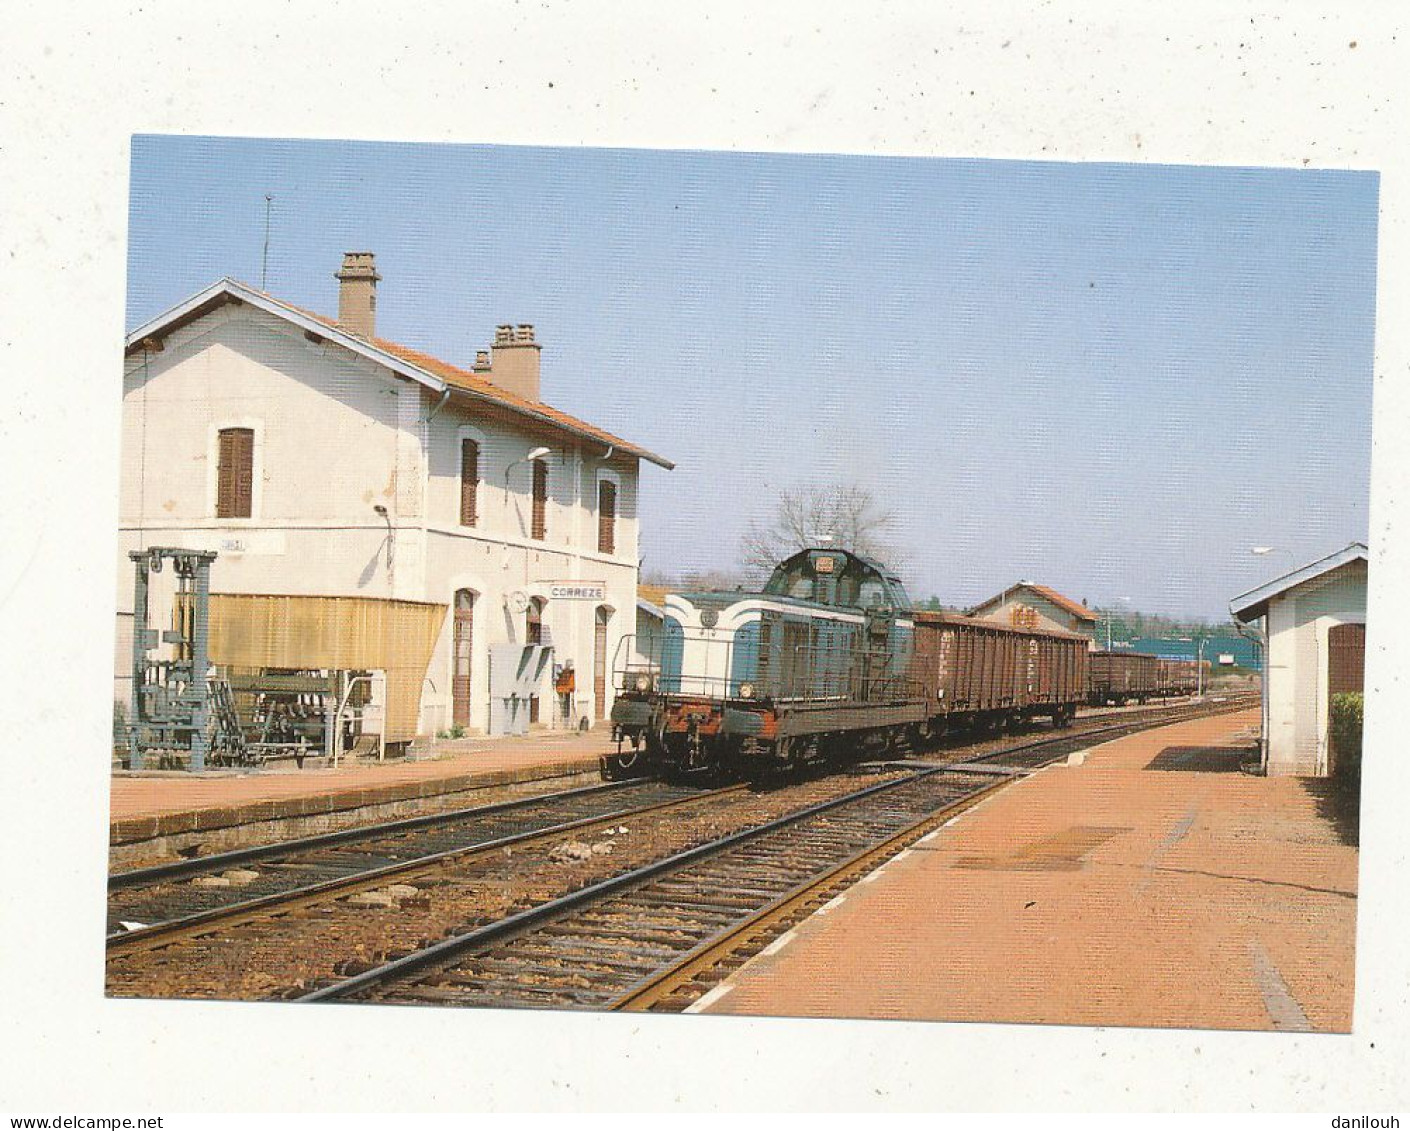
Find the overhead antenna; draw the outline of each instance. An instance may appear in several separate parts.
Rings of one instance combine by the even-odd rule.
[[[266,204],[265,231],[262,262],[261,283],[261,291],[267,291],[267,274],[271,215],[273,195],[267,192],[264,197]]]

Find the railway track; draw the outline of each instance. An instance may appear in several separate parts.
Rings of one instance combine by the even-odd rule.
[[[301,899],[329,897],[403,878],[426,867],[470,854],[491,852],[546,837],[559,838],[601,823],[632,819],[719,792],[649,781],[637,781],[586,787],[533,798],[401,820],[115,874],[109,878],[107,949],[111,954],[166,942],[177,936]]]
[[[120,948],[156,939],[184,926],[197,926],[229,911],[257,909],[298,893],[336,891],[366,877],[391,877],[418,864],[487,845],[514,843],[513,839],[536,833],[571,833],[579,822],[631,817],[662,803],[698,795],[698,791],[642,779],[587,787],[497,804],[393,821],[123,872],[108,878],[108,946]],[[1076,734],[1101,734],[1107,727],[1066,730],[1047,742],[1061,742]],[[1182,709],[1165,707],[1131,714],[1128,719],[1166,716]],[[1002,757],[1010,751],[1007,745],[996,754],[975,754],[972,761]],[[1024,750],[1037,751],[1044,742],[1025,743]],[[1020,766],[1034,756],[1015,754]]]
[[[298,1000],[502,1007],[677,1011],[688,1007],[729,971],[855,880],[1006,782],[1090,744],[1150,727],[1150,719],[1130,719],[1111,726],[1042,739],[959,764],[926,766],[903,779],[873,785],[641,867],[310,991]],[[1189,713],[1190,717],[1240,709],[1242,703],[1224,703]]]
[[[1169,710],[1155,718],[1131,715],[1113,725],[1078,730],[971,754],[965,763],[888,763],[871,770],[899,776],[856,792],[845,778],[827,778],[760,795],[740,784],[713,791],[639,780],[352,830],[114,876],[112,899],[165,920],[108,937],[110,993],[359,999],[373,984],[395,986],[412,972],[509,944],[563,915],[580,915],[576,967],[560,944],[557,957],[526,963],[522,980],[512,973],[514,954],[489,955],[502,979],[481,1004],[504,1004],[504,980],[533,986],[522,1003],[640,1009],[603,998],[600,989],[640,994],[686,962],[696,964],[691,979],[701,985],[744,953],[788,899],[809,911],[823,892],[845,884],[986,791],[1083,746],[1170,720]],[[708,858],[769,836],[819,819],[829,830],[821,841],[797,840],[781,862],[761,861],[758,874],[713,870]],[[569,835],[589,839],[632,820],[628,860],[604,859],[544,878],[551,851]],[[648,881],[655,882],[654,916],[620,903],[595,911],[593,905]],[[841,806],[885,794],[890,809],[880,818],[863,817],[841,832]],[[415,901],[360,912],[348,896],[382,890],[418,893]],[[258,874],[260,889],[211,887],[195,882],[238,869]],[[478,1001],[462,984],[456,994],[426,993],[424,978],[415,1000]],[[1183,718],[1243,707],[1229,702],[1178,713]],[[273,971],[253,992],[243,971]],[[695,991],[667,993],[671,1008],[681,1007]],[[572,993],[557,995],[550,975],[567,979]],[[920,793],[894,793],[900,786],[923,782]],[[666,875],[698,862],[700,871]],[[109,915],[133,922],[116,906]]]

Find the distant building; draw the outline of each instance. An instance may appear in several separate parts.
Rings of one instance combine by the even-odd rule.
[[[1197,637],[1137,637],[1130,640],[1117,642],[1116,647],[1166,658],[1194,661],[1198,656],[1210,664],[1216,674],[1222,668],[1236,667],[1250,671],[1258,671],[1262,668],[1261,646],[1256,642],[1243,636],[1217,634]]]
[[[490,647],[500,644],[551,644],[555,666],[573,661],[577,677],[570,724],[607,718],[613,694],[610,666],[623,638],[636,631],[638,567],[638,472],[643,460],[670,469],[668,460],[545,404],[540,396],[540,345],[531,325],[502,325],[470,366],[458,367],[376,335],[377,271],[371,253],[348,253],[339,272],[338,318],[313,314],[232,279],[223,279],[127,335],[124,380],[118,595],[118,698],[129,698],[133,587],[128,551],[156,545],[215,550],[211,588],[219,593],[431,603],[445,609],[431,661],[396,741],[455,725],[485,729],[492,700]],[[531,697],[530,717],[552,722],[555,681],[547,669]]]
[[[1332,770],[1328,739],[1331,696],[1339,692],[1363,690],[1368,553],[1364,543],[1351,543],[1347,547],[1231,600],[1229,609],[1235,621],[1252,627],[1266,641],[1263,686],[1263,761],[1268,773],[1324,777]]]
[[[1098,645],[1099,616],[1085,605],[1072,600],[1050,588],[1021,580],[997,595],[971,608],[968,615],[1018,627],[1056,629],[1087,636],[1094,650]]]

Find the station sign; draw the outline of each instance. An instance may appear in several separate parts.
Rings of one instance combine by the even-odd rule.
[[[606,582],[578,581],[549,582],[549,599],[554,600],[587,600],[601,602],[606,600]]]
[[[1233,666],[1235,662],[1235,658],[1233,654],[1229,653],[1220,653],[1218,656],[1218,664],[1221,666]]]

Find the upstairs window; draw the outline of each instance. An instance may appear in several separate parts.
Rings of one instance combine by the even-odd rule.
[[[460,522],[461,526],[474,527],[477,523],[477,503],[479,480],[479,445],[474,439],[463,439],[461,443],[460,496]]]
[[[546,516],[548,492],[548,464],[542,459],[535,459],[532,465],[533,482],[532,489],[531,539],[543,541],[546,537]]]
[[[599,483],[598,510],[598,553],[611,555],[615,553],[615,532],[617,489],[614,483],[604,480]]]
[[[232,428],[219,431],[216,513],[216,518],[248,518],[252,516],[254,434],[251,428]]]

